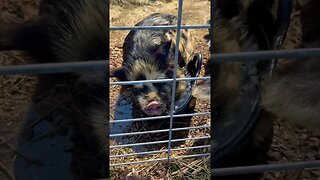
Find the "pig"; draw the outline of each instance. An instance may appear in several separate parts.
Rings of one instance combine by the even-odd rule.
[[[176,39],[176,30],[131,30],[125,39],[123,47],[123,60],[122,67],[114,70],[110,74],[111,77],[115,77],[121,81],[157,80],[158,79],[169,79],[173,78],[174,58]],[[172,82],[165,83],[149,83],[133,85],[131,86],[134,97],[134,101],[145,116],[154,116],[167,115],[170,109],[172,88]],[[187,77],[187,75],[195,76],[197,68],[198,56],[196,55],[195,44],[190,32],[182,29],[179,50],[179,57],[176,74],[178,78],[182,78]],[[149,26],[172,25],[177,25],[177,19],[174,15],[163,13],[152,13],[134,26]],[[176,84],[176,91],[175,100],[181,98],[182,94],[186,92],[187,85],[185,81],[178,81]]]

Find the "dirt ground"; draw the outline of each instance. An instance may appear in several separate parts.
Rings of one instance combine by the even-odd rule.
[[[13,179],[12,164],[15,157],[15,140],[23,115],[27,110],[36,80],[34,76],[21,75],[5,76],[1,75],[0,78],[0,156],[0,179]],[[18,1],[6,0],[2,0],[0,3],[0,23],[18,23],[33,17],[37,12],[38,0],[22,0]],[[22,52],[13,51],[9,52],[0,52],[0,65],[11,65],[26,64],[25,59],[27,58]]]
[[[0,175],[0,179],[12,179],[12,163],[15,157],[15,139],[23,116],[28,107],[36,80],[34,76],[18,75],[12,76],[0,76]],[[272,163],[289,162],[320,159],[320,139],[309,132],[299,127],[290,125],[278,119],[274,124],[275,134],[267,162]],[[154,5],[144,5],[140,7],[129,7],[125,8],[118,6],[112,6],[110,10],[111,26],[131,26],[152,12],[170,12],[177,15],[177,3],[169,0],[156,1]],[[18,23],[28,19],[37,14],[38,0],[0,0],[0,23]],[[210,8],[207,0],[186,0],[184,8],[183,23],[193,25],[206,23],[210,16],[209,9]],[[110,33],[110,65],[113,67],[119,67],[121,62],[122,42],[128,31],[115,31]],[[316,180],[320,178],[320,170],[315,170],[301,171],[299,170],[286,172],[266,173],[263,179],[305,179]],[[0,65],[9,65],[24,64],[27,57],[20,52],[0,52]],[[207,44],[203,37],[207,32],[207,30],[192,30],[191,33],[194,34],[198,48],[204,55],[204,59],[207,60],[209,56]],[[205,125],[210,122],[206,116],[202,118],[194,118],[192,121],[194,126]],[[114,87],[110,92],[111,110],[119,92],[119,87]],[[196,112],[202,112],[208,110],[210,106],[197,101]],[[294,43],[288,43],[285,48],[296,48],[299,42],[299,38],[296,33],[291,33],[292,37],[296,37]],[[202,162],[195,162],[193,166],[200,166]],[[299,16],[299,12],[294,12],[293,17]]]
[[[268,154],[269,158],[268,163],[277,163],[292,162],[312,160],[320,160],[320,137],[314,135],[301,127],[286,123],[285,121],[277,120],[274,125],[274,139]],[[291,17],[291,23],[288,30],[288,33],[283,45],[283,49],[292,49],[303,48],[304,44],[309,43],[310,39],[319,39],[319,35],[318,31],[319,27],[319,23],[313,23],[307,24],[307,27],[303,27],[303,23],[301,21],[302,11],[310,11],[311,16],[307,19],[311,22],[317,22],[320,14],[318,12],[319,5],[319,1],[307,0],[297,0],[293,1],[294,5]],[[297,170],[285,172],[265,173],[265,179],[301,179],[320,180],[320,169],[316,170]],[[302,28],[304,28],[304,33],[303,35]],[[315,6],[316,2],[318,5]]]

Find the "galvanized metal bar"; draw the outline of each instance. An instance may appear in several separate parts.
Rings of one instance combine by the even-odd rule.
[[[212,154],[208,153],[203,153],[205,154],[197,154],[191,155],[177,156],[170,159],[176,159],[187,158],[200,157],[209,156]]]
[[[160,158],[158,159],[146,160],[142,161],[138,161],[130,162],[122,163],[110,164],[110,167],[119,166],[123,166],[135,164],[139,164],[151,162],[156,162],[160,161],[167,160],[167,158]]]
[[[147,121],[163,119],[170,118],[171,116],[169,115],[165,116],[158,116],[143,118],[124,119],[120,120],[109,121],[109,123],[121,123],[126,122],[143,121]],[[201,113],[197,113],[185,114],[181,114],[173,115],[173,117],[179,118],[180,117],[184,117],[201,116],[211,116],[211,112],[205,112]]]
[[[168,163],[170,162],[170,158],[171,150],[170,152],[171,147],[172,131],[171,132],[173,125],[173,118],[175,106],[175,102],[176,86],[177,73],[177,69],[179,54],[180,37],[181,33],[182,17],[183,0],[178,0],[178,13],[177,28],[176,33],[177,33],[176,37],[175,52],[174,64],[173,79],[174,80],[172,86],[171,102],[170,111],[170,129],[169,133],[168,150],[168,154],[167,159]]]
[[[156,150],[154,151],[150,151],[135,153],[126,154],[116,155],[109,156],[110,159],[117,158],[127,157],[134,156],[148,155],[150,154],[163,153],[168,151],[166,150]]]
[[[204,148],[208,148],[212,146],[210,145],[204,145],[202,146],[197,146],[182,148],[176,148],[171,150],[173,151],[177,151],[186,150],[197,149]]]
[[[78,62],[51,63],[22,65],[2,66],[0,68],[0,75],[6,75],[27,74],[41,74],[60,73],[79,72],[83,71],[102,70],[107,70],[108,62],[108,60],[100,60],[96,61],[88,61],[82,62],[84,61]]]
[[[166,30],[177,29],[177,26],[175,25],[168,25],[166,26],[140,26],[122,27],[112,27],[108,28],[112,31],[119,30]],[[210,25],[183,25],[182,24],[181,29],[206,29],[210,28]]]
[[[147,160],[141,161],[137,161],[124,163],[110,164],[111,167],[116,166],[121,166],[133,164],[139,164],[146,163],[155,162],[167,160],[167,158],[158,158],[160,159]],[[206,156],[210,156],[210,153],[206,153],[204,154],[197,154],[193,155],[179,156],[171,158],[172,159],[187,158],[201,157]]]
[[[143,143],[125,144],[121,145],[108,146],[111,148],[116,148],[129,147],[140,146],[147,145],[158,144],[167,143],[170,141],[168,140],[164,140],[162,141],[147,142]],[[202,137],[189,138],[177,139],[171,140],[171,142],[177,142],[191,140],[195,140],[208,139],[212,138],[209,136],[204,136]]]
[[[111,82],[108,84],[113,85],[133,85],[137,84],[152,83],[159,83],[172,82],[175,80],[171,79],[157,79],[155,80],[148,80],[132,81],[127,81],[115,82]],[[177,78],[176,81],[183,81],[200,80],[207,80],[212,78],[210,77],[190,77],[186,78]]]
[[[124,157],[135,156],[146,155],[160,153],[166,152],[169,150],[158,150],[156,151],[149,151],[136,153],[124,154],[120,155],[116,155],[108,156],[111,158],[119,158]],[[192,147],[180,148],[173,149],[170,151],[177,151],[186,150],[199,149],[204,148],[208,148],[211,146],[209,145],[204,145],[202,146],[196,146]]]
[[[126,133],[110,134],[109,136],[110,138],[123,136],[136,135],[150,134],[154,133],[167,132],[171,130],[169,129],[163,129],[161,130],[154,130],[150,131],[134,132]],[[197,126],[193,127],[189,127],[177,128],[173,128],[172,131],[179,131],[186,130],[199,129],[210,128],[210,126]]]
[[[264,60],[268,60],[276,58],[283,58],[294,59],[305,58],[316,57],[320,57],[320,48],[303,48],[305,49],[285,50],[272,50],[256,51],[248,52],[234,53],[216,54],[212,54],[211,57],[211,63],[212,65],[213,61],[218,62],[222,62],[243,61]]]
[[[277,164],[258,165],[252,166],[236,167],[222,168],[212,169],[212,175],[215,176],[237,175],[243,174],[260,173],[276,171],[278,172],[281,171],[285,171],[299,169],[316,169],[320,168],[320,160],[317,160],[313,161],[293,162],[289,163]]]

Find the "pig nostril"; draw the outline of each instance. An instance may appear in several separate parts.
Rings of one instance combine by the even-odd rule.
[[[146,111],[152,111],[161,109],[161,106],[152,106],[154,107],[150,107],[146,108]]]

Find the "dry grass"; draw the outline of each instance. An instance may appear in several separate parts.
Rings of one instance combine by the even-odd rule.
[[[21,120],[27,109],[28,104],[30,100],[36,81],[35,77],[24,75],[14,75],[12,76],[0,76],[0,115],[1,113],[0,122],[1,126],[0,131],[0,136],[3,141],[0,145],[0,149],[1,159],[0,161],[3,165],[8,170],[8,174],[12,174],[12,167],[14,158],[16,153],[12,147],[15,147],[15,139],[21,123]],[[21,54],[14,52],[9,52],[5,53],[0,53],[0,64],[5,65],[20,64],[24,64],[24,60],[21,58]]]
[[[124,179],[131,178],[139,180],[150,179],[179,179],[184,180],[199,179],[210,179],[210,168],[209,164],[211,159],[207,157],[208,158],[186,159],[175,159],[171,160],[169,164],[167,164],[167,160],[162,161],[139,164],[132,165],[124,167],[114,167],[110,169],[111,173],[112,179]],[[167,153],[161,153],[151,156],[145,156],[144,158],[140,158],[130,159],[132,161],[154,159],[167,158]],[[175,157],[188,154],[187,150],[179,153],[172,153],[172,157]],[[126,153],[130,152],[127,150],[122,150]]]

